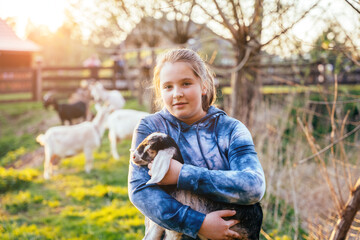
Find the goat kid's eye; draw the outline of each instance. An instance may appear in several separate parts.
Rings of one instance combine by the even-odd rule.
[[[156,156],[157,152],[155,150],[149,149],[147,152],[149,156],[153,157],[152,158]]]

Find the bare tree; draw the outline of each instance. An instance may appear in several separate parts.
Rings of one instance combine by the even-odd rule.
[[[199,34],[206,26],[205,24],[196,24],[191,18],[193,13],[194,7],[196,3],[195,0],[188,1],[163,1],[164,7],[161,9],[164,14],[165,18],[169,19],[168,23],[163,25],[161,29],[159,29],[172,43],[185,46],[189,39],[193,38]]]
[[[236,0],[228,0],[224,1],[214,0],[208,1],[197,1],[197,7],[208,17],[207,21],[219,26],[217,33],[223,36],[230,41],[236,54],[236,61],[235,74],[232,79],[231,86],[232,86],[231,107],[230,115],[241,120],[251,128],[256,100],[260,95],[261,78],[257,75],[256,67],[260,62],[260,52],[263,48],[279,38],[291,29],[309,13],[313,9],[318,5],[318,1],[300,13],[298,11],[296,15],[289,19],[289,14],[296,12],[297,0],[290,3],[285,3],[279,0],[267,2],[263,0],[244,1]],[[272,32],[268,32],[266,37],[263,36],[263,31],[268,28],[272,28]]]
[[[352,0],[345,0],[345,2],[353,8],[356,12],[360,14],[360,3],[356,1]]]
[[[349,199],[347,203],[342,211],[341,215],[336,224],[334,228],[330,237],[330,240],[339,240],[346,239],[347,234],[351,226],[356,214],[360,209],[360,177],[351,191],[351,193]]]

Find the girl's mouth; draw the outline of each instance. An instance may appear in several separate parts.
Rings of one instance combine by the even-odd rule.
[[[173,106],[182,106],[186,104],[187,103],[177,103],[173,104]]]

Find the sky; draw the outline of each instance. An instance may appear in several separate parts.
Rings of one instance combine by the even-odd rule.
[[[69,2],[68,0],[0,0],[0,18],[4,19],[10,17],[16,18],[17,25],[15,30],[18,36],[25,39],[25,28],[29,19],[36,25],[43,25],[48,26],[50,31],[54,32],[61,26],[65,19],[64,11]]]
[[[29,19],[34,25],[45,25],[53,32],[60,27],[65,19],[65,10],[74,0],[0,0],[0,18],[4,19],[8,17],[12,17],[15,18],[17,23],[15,31],[20,38],[25,38],[25,28]],[[291,33],[298,38],[305,42],[311,43],[318,36],[320,32],[325,30],[325,23],[314,19],[318,15],[319,17],[325,15],[331,19],[335,19],[339,22],[350,32],[359,32],[360,27],[359,14],[342,0],[320,0],[322,8],[325,9],[325,13],[320,11],[316,12],[313,12],[313,19],[305,20],[295,26]],[[301,6],[305,8],[314,1],[303,1]],[[93,0],[87,0],[87,5],[91,4]],[[360,34],[358,38],[360,40]]]

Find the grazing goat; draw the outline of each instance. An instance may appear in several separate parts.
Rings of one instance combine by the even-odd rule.
[[[119,159],[119,155],[117,151],[117,140],[121,140],[127,137],[132,135],[134,130],[138,123],[141,119],[150,113],[128,109],[120,109],[116,110],[109,115],[108,122],[107,126],[109,130],[108,136],[110,141],[111,147],[111,151],[113,158],[117,160]]]
[[[86,85],[83,87],[77,88],[75,92],[71,94],[71,95],[68,100],[68,103],[71,104],[76,103],[80,101],[85,103],[86,105],[86,120],[88,121],[92,119],[93,117],[91,112],[89,109],[91,98],[90,92]]]
[[[167,192],[173,196],[177,200],[183,204],[189,206],[195,210],[206,214],[214,211],[227,209],[236,210],[236,215],[226,219],[236,219],[240,222],[232,227],[231,228],[232,230],[238,232],[242,238],[240,239],[258,240],[261,228],[263,214],[262,209],[259,203],[252,205],[240,205],[215,202],[204,197],[185,190],[179,190],[174,188],[170,190],[167,188]],[[184,164],[184,162],[179,149],[175,141],[168,135],[161,133],[153,133],[148,136],[137,148],[132,155],[132,161],[138,165],[147,165],[153,160],[152,171],[152,177],[147,183],[147,184],[160,182],[168,171],[170,164],[170,160],[174,159]],[[150,220],[146,218],[147,228],[148,230],[144,239],[146,240],[151,239],[153,240],[160,239],[165,230],[165,235],[164,239],[169,240],[174,240],[181,239],[182,234],[174,231],[166,230]],[[205,240],[206,238],[199,235],[200,239]]]
[[[91,122],[89,121],[83,122],[79,124],[70,126],[56,126],[48,129],[45,134],[40,134],[35,140],[44,146],[45,153],[44,172],[44,178],[49,179],[53,171],[53,165],[56,165],[63,158],[75,155],[84,151],[85,157],[85,170],[88,174],[91,171],[93,163],[93,150],[100,146],[102,137],[105,130],[107,118],[110,111],[110,107],[104,107],[99,109],[95,117]]]
[[[125,100],[119,91],[115,90],[106,90],[103,85],[99,82],[95,82],[89,85],[89,87],[91,96],[94,98],[95,102],[102,102],[108,104],[114,108],[115,109],[122,109],[125,104]]]
[[[65,104],[59,104],[55,98],[50,94],[52,93],[49,93],[44,96],[43,100],[43,104],[46,109],[52,104],[54,108],[57,112],[61,121],[62,125],[64,125],[66,120],[68,121],[70,125],[72,124],[72,120],[78,118],[82,118],[85,122],[86,118],[87,110],[87,104],[81,101],[69,104],[63,103]]]

